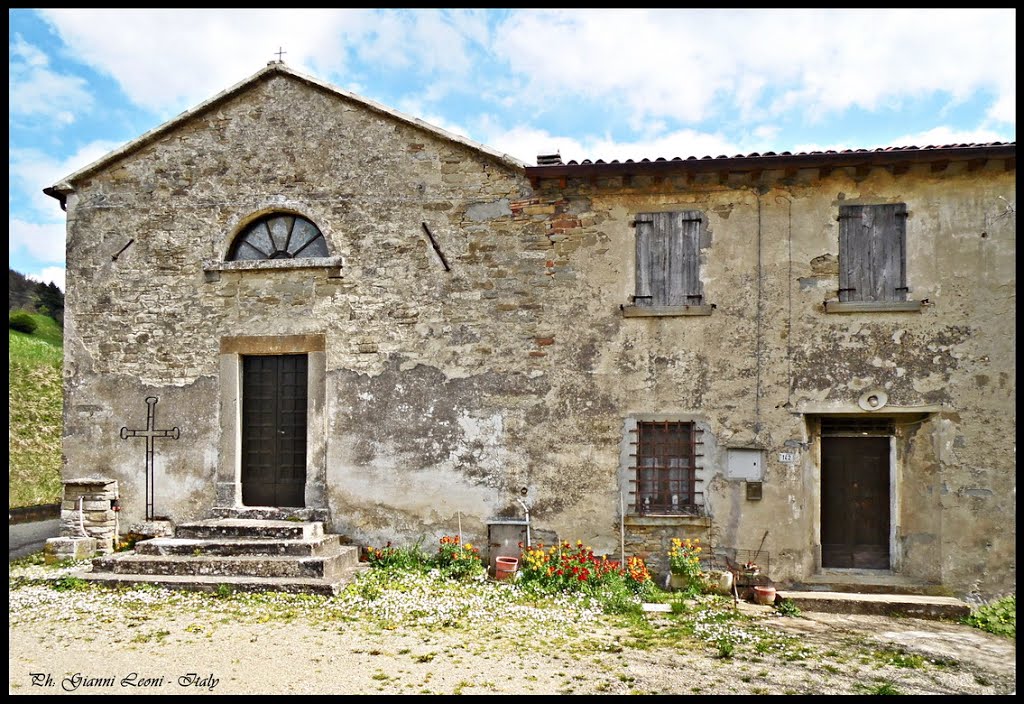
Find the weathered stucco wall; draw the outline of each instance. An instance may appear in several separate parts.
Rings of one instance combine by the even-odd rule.
[[[143,517],[143,442],[119,438],[120,427],[145,427],[145,396],[158,396],[157,428],[179,426],[180,440],[157,440],[157,512],[181,520],[208,516],[225,472],[225,398],[221,344],[228,337],[322,335],[324,344],[322,472],[332,528],[358,542],[377,544],[462,532],[483,543],[488,517],[519,516],[522,487],[536,526],[611,553],[618,551],[625,419],[659,414],[702,424],[708,451],[701,460],[710,539],[719,545],[756,549],[765,533],[775,580],[799,580],[816,570],[818,476],[814,413],[854,411],[865,389],[884,388],[893,407],[930,409],[897,432],[897,553],[901,573],[960,591],[1001,592],[1015,585],[1014,334],[1015,252],[1014,173],[995,160],[974,171],[917,167],[896,177],[890,171],[766,173],[758,181],[677,178],[529,183],[521,169],[288,77],[272,76],[78,184],[68,203],[65,444],[68,478],[101,473],[120,481],[124,522]],[[908,277],[912,298],[930,301],[921,312],[827,314],[821,302],[836,295],[839,204],[905,201],[908,207]],[[701,274],[711,316],[625,319],[620,308],[634,292],[634,217],[637,211],[699,209],[709,217]],[[332,255],[345,257],[340,279],[321,269],[204,272],[203,261],[222,260],[233,236],[255,216],[276,209],[299,212],[322,228]],[[765,448],[763,500],[746,501],[743,483],[724,478],[726,447],[755,444]],[[672,518],[653,528],[631,527],[631,544],[658,563],[657,541],[694,533],[696,522]],[[796,465],[778,462],[787,440],[803,443]],[[426,222],[452,268],[447,272],[423,230]]]

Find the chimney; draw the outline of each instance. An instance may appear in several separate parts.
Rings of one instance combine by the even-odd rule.
[[[559,153],[554,154],[540,155],[537,156],[537,166],[550,166],[563,165],[562,159]]]

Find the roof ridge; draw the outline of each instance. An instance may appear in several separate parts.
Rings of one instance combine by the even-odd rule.
[[[523,169],[528,165],[516,158],[465,137],[453,133],[414,117],[404,114],[385,105],[294,69],[279,61],[270,61],[264,67],[242,80],[184,111],[102,156],[43,190],[46,194],[64,201],[66,194],[74,191],[73,183],[140,149],[189,120],[246,89],[271,74],[287,75],[303,81],[346,99],[356,102],[370,109],[434,134],[443,139],[460,144],[481,153],[513,169]]]

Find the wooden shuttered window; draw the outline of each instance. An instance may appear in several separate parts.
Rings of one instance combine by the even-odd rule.
[[[840,269],[839,302],[868,301],[905,301],[908,289],[906,283],[906,204],[896,204],[839,206],[839,263]]]
[[[703,216],[700,211],[685,210],[672,212],[641,213],[635,218],[636,234],[636,284],[635,305],[640,306],[668,306],[701,305],[703,301],[703,291],[699,273],[700,236]]]

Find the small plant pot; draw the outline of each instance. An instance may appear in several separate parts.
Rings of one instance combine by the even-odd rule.
[[[518,566],[518,559],[513,557],[500,556],[495,558],[495,578],[498,580],[506,580],[513,579]]]
[[[686,589],[690,584],[688,576],[681,574],[677,574],[671,573],[669,583],[671,588],[676,591],[681,591]]]
[[[776,598],[776,590],[774,586],[756,586],[753,588],[754,600],[757,604],[767,605],[773,605]]]

